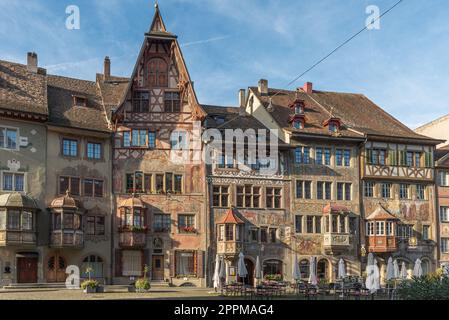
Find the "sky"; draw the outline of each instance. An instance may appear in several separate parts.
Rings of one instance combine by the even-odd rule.
[[[200,104],[238,105],[238,89],[256,85],[260,78],[268,79],[270,87],[295,90],[307,81],[312,81],[316,90],[362,93],[407,125],[414,128],[449,113],[449,103],[446,98],[449,88],[449,22],[449,0],[405,0],[380,20],[380,28],[364,32],[293,84],[288,83],[362,28],[370,14],[366,13],[367,6],[376,5],[382,13],[398,1],[396,0],[159,0],[159,6],[168,31],[177,34]],[[0,0],[0,59],[26,64],[26,52],[31,51],[38,53],[40,66],[48,69],[48,73],[95,81],[95,73],[102,72],[104,56],[109,55],[112,61],[112,74],[118,76],[130,76],[144,37],[154,15],[154,0]],[[66,7],[74,4],[80,9],[80,30],[66,29]]]

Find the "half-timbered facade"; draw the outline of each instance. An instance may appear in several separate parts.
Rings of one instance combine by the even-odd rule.
[[[205,286],[204,264],[206,248],[205,244],[206,222],[205,216],[206,208],[205,195],[204,166],[193,158],[195,153],[201,151],[201,142],[195,144],[201,133],[200,125],[204,112],[198,102],[175,35],[169,33],[166,29],[158,8],[149,31],[146,35],[131,78],[119,104],[112,114],[114,133],[113,144],[113,191],[115,195],[115,222],[113,231],[115,235],[114,282],[128,283],[133,278],[143,275],[143,266],[148,265],[150,272],[149,276],[154,281],[177,285]],[[176,161],[176,156],[183,158]]]

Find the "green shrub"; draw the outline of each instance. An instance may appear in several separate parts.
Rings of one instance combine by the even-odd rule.
[[[269,275],[264,276],[265,280],[270,281],[282,281],[282,275],[280,274],[269,274]]]
[[[136,289],[141,290],[149,290],[151,286],[149,280],[146,278],[139,278],[135,283],[135,285]]]
[[[435,274],[433,275],[429,275],[419,278],[415,277],[408,281],[405,281],[398,286],[398,295],[400,299],[407,300],[449,300],[449,276],[442,276]]]
[[[81,287],[84,291],[87,287],[92,288],[96,288],[100,286],[98,285],[100,285],[98,281],[94,280],[86,280],[81,283]]]

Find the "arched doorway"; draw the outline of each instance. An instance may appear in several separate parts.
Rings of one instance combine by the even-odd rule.
[[[254,264],[251,260],[247,259],[244,259],[246,269],[247,269],[248,274],[242,281],[242,278],[237,275],[237,280],[238,282],[242,282],[244,279],[244,283],[250,285],[254,285],[254,275],[255,269]]]
[[[308,281],[308,280],[310,276],[310,264],[309,260],[305,259],[304,259],[299,262],[299,266],[301,274],[302,279]]]
[[[329,262],[325,259],[321,259],[317,264],[317,274],[318,280],[324,280],[327,282],[329,282],[330,277],[329,276]]]
[[[66,274],[65,271],[67,266],[66,264],[66,260],[61,255],[57,254],[56,255],[49,257],[47,261],[47,282],[51,283],[56,282],[65,282],[66,278]]]
[[[89,278],[89,274],[88,269],[89,267],[90,273],[90,278],[100,279],[104,277],[103,272],[103,259],[99,256],[93,255],[89,255],[83,259],[80,272],[82,277],[85,278]]]

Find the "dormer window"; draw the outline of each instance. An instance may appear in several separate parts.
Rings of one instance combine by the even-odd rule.
[[[334,122],[330,122],[332,123],[329,123],[329,131],[332,133],[337,133],[339,129],[338,123]]]
[[[304,111],[302,106],[298,105],[295,107],[295,114],[302,114]]]
[[[299,115],[304,114],[305,104],[303,100],[296,99],[290,106],[290,108],[294,109],[294,111],[295,115]]]
[[[304,128],[304,124],[303,121],[299,120],[295,120],[293,123],[293,127],[296,129],[302,129]]]
[[[306,119],[304,115],[305,114],[299,114],[301,115],[297,115],[293,116],[291,120],[290,119],[291,124],[294,129],[304,129],[305,125]]]
[[[341,122],[339,118],[330,118],[329,120],[325,121],[326,122],[322,125],[325,127],[327,126],[331,134],[337,134],[340,130],[341,126]]]
[[[75,107],[87,107],[87,98],[82,96],[73,96],[73,102]]]

